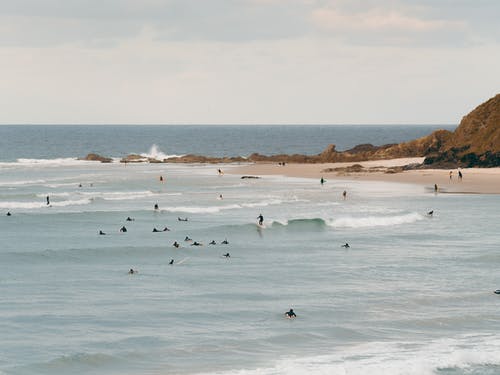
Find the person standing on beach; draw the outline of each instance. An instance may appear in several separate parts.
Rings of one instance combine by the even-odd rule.
[[[346,200],[347,193],[345,189],[342,194],[343,195],[343,199]]]
[[[323,185],[325,181],[323,177],[322,176],[320,181],[321,185]]]
[[[449,173],[449,178],[451,182],[453,176],[453,172],[451,170]]]
[[[462,181],[463,176],[461,171],[459,169],[458,174],[459,181]]]
[[[434,192],[437,193],[438,191],[438,186],[436,183],[434,186]]]

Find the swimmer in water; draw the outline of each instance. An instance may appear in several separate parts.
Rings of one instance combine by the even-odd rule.
[[[49,205],[50,205],[50,199],[48,195],[46,198],[46,204]]]
[[[127,217],[126,221],[133,221],[136,220],[130,217]]]
[[[130,269],[128,272],[128,274],[135,274],[139,272],[136,270]]]
[[[192,239],[187,236],[186,236],[184,240],[185,241],[192,241]]]
[[[175,248],[179,248],[180,246],[178,242],[176,241],[174,241],[173,245]]]
[[[7,212],[6,216],[10,216],[13,215],[9,212]]]
[[[213,240],[208,244],[211,245],[216,245],[216,244],[215,240]]]
[[[225,257],[228,258],[230,257],[230,254],[228,253],[222,255]]]
[[[229,244],[226,238],[225,240],[220,243],[222,244]]]
[[[290,319],[293,318],[297,317],[296,316],[296,315],[293,310],[294,309],[290,309],[289,311],[285,313],[285,316]]]
[[[154,210],[159,210],[159,205],[157,204],[154,205]]]
[[[350,248],[349,244],[347,243],[345,243],[345,244],[340,247],[349,248]]]
[[[125,226],[123,226],[120,228],[120,232],[124,233],[128,231],[127,230]]]
[[[152,232],[156,232],[154,233],[159,232],[161,231],[157,230],[159,229],[153,228]]]
[[[169,263],[169,265],[173,265],[174,263],[174,259],[171,259]]]
[[[99,231],[99,235],[106,235],[106,233],[101,230]]]

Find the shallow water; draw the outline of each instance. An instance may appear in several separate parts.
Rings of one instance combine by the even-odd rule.
[[[275,374],[327,373],[332,374],[494,374],[500,372],[499,297],[492,292],[499,287],[497,271],[499,264],[498,195],[436,195],[419,186],[335,180],[331,177],[323,187],[315,180],[268,176],[254,180],[243,180],[237,175],[217,176],[217,167],[193,165],[127,165],[69,161],[54,163],[3,163],[0,179],[0,261],[4,269],[0,277],[0,370],[6,374],[185,374],[204,373]],[[292,306],[299,317],[290,321],[282,316]],[[198,248],[183,240],[187,236],[204,244]],[[265,218],[263,229],[255,225],[260,212]],[[168,226],[169,232],[152,233],[152,229]],[[174,240],[182,244],[178,250],[171,246]],[[342,199],[341,191],[348,190],[347,200]],[[129,276],[129,268],[140,271]],[[118,232],[124,224],[128,233]],[[432,219],[425,214],[434,209]],[[187,223],[176,220],[188,216]],[[49,194],[52,206],[45,204]],[[350,249],[340,247],[348,241]],[[156,202],[161,210],[152,210]]]

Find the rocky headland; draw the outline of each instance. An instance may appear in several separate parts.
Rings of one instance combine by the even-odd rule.
[[[500,93],[479,106],[463,118],[460,124],[454,132],[443,130],[438,130],[424,137],[404,143],[376,146],[369,144],[362,144],[345,151],[337,151],[335,145],[331,144],[319,155],[284,154],[268,156],[255,153],[246,158],[240,156],[219,158],[192,154],[160,160],[149,158],[139,155],[129,155],[121,159],[121,163],[136,163],[140,162],[161,163],[237,163],[245,162],[264,163],[325,163],[354,162],[406,158],[425,157],[424,163],[420,165],[412,165],[411,169],[420,168],[487,167],[500,166]],[[111,162],[111,159],[95,154],[89,154],[83,160],[97,160],[103,162]]]

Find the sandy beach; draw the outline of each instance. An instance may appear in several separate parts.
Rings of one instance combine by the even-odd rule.
[[[439,193],[500,194],[500,168],[468,168],[460,169],[463,177],[460,181],[457,170],[432,169],[391,172],[390,167],[398,167],[414,163],[421,163],[424,158],[406,158],[399,159],[370,161],[351,163],[299,164],[292,164],[280,165],[276,163],[258,163],[239,167],[229,170],[228,173],[235,174],[258,176],[265,175],[279,175],[291,177],[313,178],[318,179],[322,177],[326,180],[341,180],[382,181],[400,183],[417,184],[429,189],[434,189],[434,184],[438,184]],[[361,165],[363,170],[355,172],[343,169],[353,166],[354,164]],[[450,180],[450,170],[453,174]],[[341,170],[334,171],[337,167]]]

